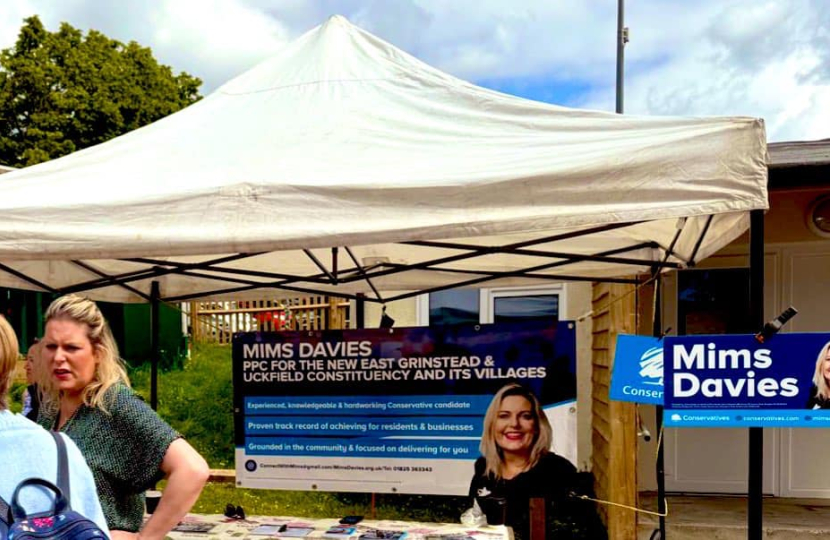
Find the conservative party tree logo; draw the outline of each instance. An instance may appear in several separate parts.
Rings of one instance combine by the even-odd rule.
[[[640,358],[640,369],[639,374],[642,379],[643,384],[650,385],[663,386],[663,350],[662,346],[650,348],[643,353]]]
[[[612,376],[610,396],[614,400],[625,401],[657,405],[663,405],[664,364],[663,359],[663,345],[659,338],[647,336],[625,335],[619,335],[617,339]]]

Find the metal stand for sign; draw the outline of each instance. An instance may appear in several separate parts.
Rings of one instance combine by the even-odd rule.
[[[666,536],[666,528],[665,515],[666,511],[665,496],[664,449],[664,444],[662,434],[663,411],[664,407],[661,405],[656,405],[656,433],[658,434],[657,447],[656,473],[659,523],[658,529],[653,532],[650,538],[652,540],[665,540]],[[658,337],[663,337],[662,323],[661,296],[661,280],[660,275],[658,272],[655,276],[654,288],[655,286],[655,296],[653,320],[653,336]]]
[[[661,405],[656,405],[656,431],[658,434],[658,443],[656,466],[657,490],[658,504],[659,524],[658,528],[652,534],[649,540],[665,540],[666,536],[666,523],[665,519],[666,509],[665,473],[664,468],[664,444],[662,435],[663,423],[663,415],[664,407]]]

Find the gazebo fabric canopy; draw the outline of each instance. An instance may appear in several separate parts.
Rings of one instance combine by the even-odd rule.
[[[0,286],[60,292],[82,290],[95,299],[124,302],[147,300],[152,280],[159,282],[163,299],[261,297],[260,286],[303,292],[349,295],[369,292],[369,300],[383,300],[383,291],[419,291],[458,286],[506,286],[572,279],[605,279],[651,271],[656,266],[685,267],[715,252],[748,229],[748,211],[767,208],[766,140],[761,119],[638,117],[556,107],[487,90],[444,74],[336,16],[196,104],[144,128],[56,160],[3,175],[0,180]]]

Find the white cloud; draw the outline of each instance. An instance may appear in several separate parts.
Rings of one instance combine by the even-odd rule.
[[[364,9],[356,13],[353,21],[422,59],[462,78],[474,79],[536,76],[547,73],[573,73],[583,77],[597,73],[598,62],[613,61],[616,10],[603,1],[601,10],[598,2],[553,2],[541,0],[526,0],[520,3],[501,0],[413,0],[393,2],[376,2],[377,6],[395,5],[394,12]]]
[[[685,115],[743,115],[764,117],[770,140],[812,139],[830,137],[830,120],[828,104],[830,97],[830,81],[828,77],[826,41],[816,37],[826,34],[830,20],[824,4],[803,0],[759,2],[755,0],[742,0],[721,4],[710,4],[708,9],[696,14],[689,11],[685,16],[694,28],[692,35],[685,35],[681,26],[677,26],[680,33],[671,49],[662,48],[664,58],[655,60],[653,64],[640,53],[641,44],[636,37],[627,49],[628,62],[634,73],[626,78],[626,112],[640,114]],[[645,28],[646,40],[653,45],[670,36],[654,22]],[[597,90],[584,102],[588,107],[605,108],[609,107],[608,93]]]
[[[248,6],[239,1],[215,0],[176,0],[162,3],[150,16],[150,27],[153,33],[149,41],[158,55],[174,66],[189,66],[188,71],[203,78],[209,88],[215,88],[232,76],[240,73],[277,51],[290,41],[289,32],[281,23],[254,7]]]
[[[50,0],[4,0],[2,9],[13,7],[13,14],[0,13],[0,21],[12,20],[16,29],[10,38],[8,32],[0,34],[0,48],[12,45],[24,17],[37,14],[49,30],[56,30],[61,22],[65,21],[82,30],[96,29],[113,38],[125,42],[134,41],[151,48],[159,61],[172,67],[175,72],[186,71],[203,79],[207,89],[211,90],[278,50],[293,37],[283,24],[260,9],[240,0],[157,0],[150,2],[143,0],[64,0],[57,2]]]
[[[37,12],[50,30],[63,21],[85,30],[93,27],[121,41],[134,40],[152,48],[158,59],[179,71],[186,71],[204,79],[207,92],[281,48],[285,43],[337,13],[438,68],[472,81],[508,81],[511,89],[536,88],[548,81],[554,90],[571,85],[582,93],[567,99],[582,106],[614,110],[616,3],[605,0],[290,0],[52,0],[4,0],[0,6],[0,48],[12,45],[23,17]],[[631,42],[626,49],[626,112],[645,114],[712,115],[747,115],[765,117],[771,140],[830,138],[830,4],[824,0],[640,0],[627,3],[626,23],[631,29]]]

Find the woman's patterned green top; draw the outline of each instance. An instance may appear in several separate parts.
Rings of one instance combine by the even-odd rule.
[[[141,528],[144,510],[144,492],[165,476],[160,467],[168,447],[179,435],[127,386],[119,384],[110,388],[105,399],[108,412],[82,404],[60,431],[66,433],[78,446],[92,471],[103,511],[110,529],[137,532]],[[44,428],[54,429],[57,418],[56,412],[41,410],[38,421]]]

